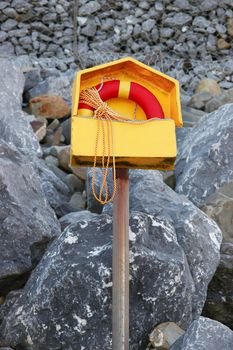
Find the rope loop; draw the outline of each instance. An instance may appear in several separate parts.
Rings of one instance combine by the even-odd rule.
[[[113,121],[118,121],[130,123],[135,123],[136,117],[136,110],[137,104],[135,107],[134,116],[134,120],[120,116],[120,115],[109,107],[101,98],[98,91],[95,87],[93,87],[82,91],[81,90],[79,102],[86,104],[94,108],[94,118],[97,119],[97,132],[95,146],[93,167],[92,178],[92,191],[95,199],[100,203],[104,205],[110,202],[114,199],[117,190],[116,171],[114,148],[114,138]],[[101,141],[102,138],[102,172],[103,176],[102,181],[99,192],[99,194],[96,193],[95,186],[97,156],[99,145]],[[113,184],[113,191],[111,197],[109,194],[109,190],[108,186],[107,179],[109,172],[111,157],[112,158]],[[145,121],[143,120],[139,122],[141,123],[149,122],[152,119]]]

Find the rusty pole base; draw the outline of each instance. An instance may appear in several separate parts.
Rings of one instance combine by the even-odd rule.
[[[113,209],[113,270],[112,309],[112,340],[113,350],[129,350],[129,174],[128,169],[117,169],[117,192],[114,200]]]

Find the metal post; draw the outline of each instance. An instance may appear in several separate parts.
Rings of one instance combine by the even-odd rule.
[[[112,336],[113,350],[129,350],[129,180],[128,169],[117,169],[116,175],[117,179],[117,192],[114,200],[113,211],[113,280],[112,301]]]

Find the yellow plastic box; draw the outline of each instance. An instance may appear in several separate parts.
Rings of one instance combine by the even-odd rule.
[[[71,166],[93,166],[94,159],[97,128],[97,120],[89,116],[82,113],[78,113],[79,95],[82,90],[95,86],[107,80],[111,80],[118,79],[124,81],[131,81],[136,82],[145,87],[155,95],[164,110],[165,119],[152,119],[147,122],[141,122],[147,118],[144,112],[138,105],[135,113],[135,103],[130,100],[122,98],[114,98],[107,101],[109,106],[123,116],[132,119],[136,116],[136,120],[132,123],[113,121],[114,151],[116,166],[121,167],[145,169],[153,169],[168,170],[173,169],[177,152],[176,143],[175,126],[182,127],[182,122],[179,92],[179,85],[178,81],[129,57],[91,68],[79,71],[76,76],[73,86],[72,113],[71,142]],[[97,166],[102,166],[102,161],[103,147],[100,141],[97,151]],[[105,154],[107,157],[107,149]]]

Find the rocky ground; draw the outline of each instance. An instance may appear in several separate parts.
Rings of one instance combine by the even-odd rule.
[[[75,72],[79,69],[129,55],[179,80],[184,128],[177,130],[178,155],[174,172],[144,171],[130,171],[130,350],[168,349],[175,350],[231,350],[233,342],[233,151],[233,61],[232,57],[233,15],[232,1],[206,1],[168,0],[159,2],[143,1],[114,2],[81,0],[78,16],[78,56],[73,54],[73,36],[72,3],[65,0],[28,0],[0,1],[0,132],[0,229],[1,251],[0,280],[0,350],[90,350],[111,350],[111,275],[112,205],[101,206],[93,197],[91,189],[91,169],[73,168],[69,165],[70,145],[70,129],[71,87]],[[96,187],[100,187],[100,172],[97,170]]]
[[[0,83],[1,109],[0,125],[1,129],[1,218],[0,233],[2,245],[2,256],[0,272],[0,345],[20,349],[111,349],[111,254],[112,206],[108,205],[103,209],[93,198],[90,185],[91,170],[73,168],[69,166],[70,139],[70,89],[74,73],[73,67],[65,72],[44,66],[44,59],[37,65],[24,56],[9,60],[1,59]],[[232,306],[232,287],[231,283],[233,251],[232,224],[232,199],[233,159],[232,155],[233,101],[231,89],[222,88],[220,82],[212,77],[202,79],[196,75],[198,83],[191,93],[182,88],[182,105],[185,128],[177,130],[178,154],[175,172],[130,171],[130,257],[130,335],[131,349],[216,349],[215,344],[219,343],[219,348],[231,349],[233,337]],[[97,189],[101,181],[97,172]]]

